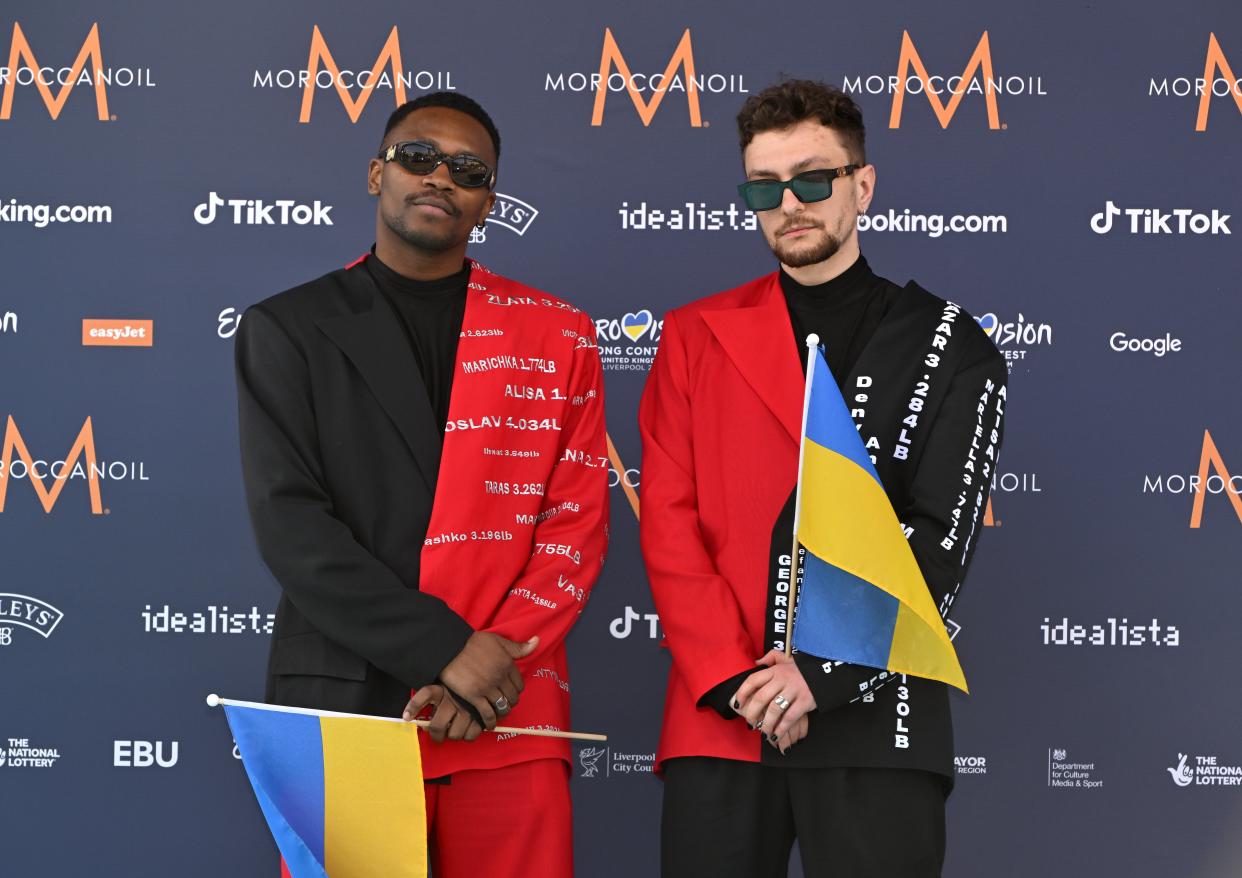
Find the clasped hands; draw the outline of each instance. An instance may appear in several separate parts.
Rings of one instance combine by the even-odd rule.
[[[403,712],[403,720],[412,721],[428,706],[434,708],[427,731],[435,743],[451,740],[473,741],[485,728],[489,730],[518,703],[524,684],[515,662],[530,655],[538,647],[538,636],[520,644],[490,632],[478,631],[470,636],[462,650],[442,670],[437,683],[426,685],[416,691]],[[454,694],[474,708],[483,724],[455,698]]]
[[[733,709],[744,718],[750,727],[760,732],[767,742],[785,754],[791,746],[806,736],[809,728],[809,714],[817,705],[810,689],[792,657],[774,648],[756,662],[763,667],[749,675],[733,696],[730,703]]]

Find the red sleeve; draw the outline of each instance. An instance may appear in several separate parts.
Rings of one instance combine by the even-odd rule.
[[[569,400],[557,450],[557,461],[548,480],[533,537],[531,557],[489,625],[484,629],[520,643],[537,634],[540,639],[539,650],[525,661],[530,661],[559,646],[582,611],[604,563],[608,539],[608,474],[602,372],[594,328],[589,318],[583,313],[566,389]]]
[[[690,687],[696,702],[723,680],[755,667],[754,647],[744,625],[741,609],[730,584],[721,576],[705,546],[700,529],[692,436],[692,401],[688,394],[689,374],[687,355],[673,311],[666,316],[657,355],[642,397],[639,419],[643,448],[642,469],[641,546],[655,603],[673,659]]]

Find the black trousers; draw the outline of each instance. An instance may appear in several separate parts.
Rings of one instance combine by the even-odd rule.
[[[946,849],[944,819],[947,779],[925,771],[875,768],[786,768],[707,757],[669,759],[665,766],[661,848],[662,878],[786,878],[794,837],[798,840],[805,878],[939,878]]]

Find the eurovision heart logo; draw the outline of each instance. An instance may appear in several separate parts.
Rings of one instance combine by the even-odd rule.
[[[975,318],[977,322],[984,331],[987,336],[991,337],[997,327],[998,323],[997,316],[991,312],[980,317]]]
[[[626,313],[622,319],[621,326],[622,330],[631,340],[636,342],[651,329],[654,319],[650,310],[645,309],[635,313]]]

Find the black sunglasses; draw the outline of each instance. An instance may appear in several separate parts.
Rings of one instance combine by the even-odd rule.
[[[768,180],[752,180],[738,185],[738,191],[749,210],[762,211],[773,209],[780,205],[786,188],[790,189],[802,204],[827,200],[832,195],[832,184],[836,178],[850,175],[860,167],[856,163],[837,168],[807,170],[786,181]]]
[[[377,155],[386,162],[395,161],[408,171],[421,176],[430,175],[442,162],[447,165],[450,177],[456,185],[466,188],[478,188],[491,185],[494,179],[494,170],[479,157],[466,153],[450,156],[438,150],[434,145],[420,141],[395,142]]]

